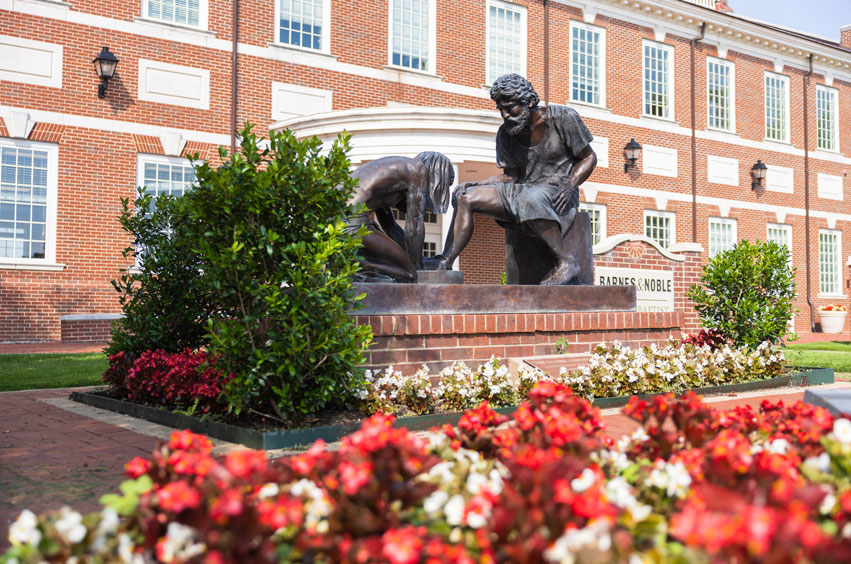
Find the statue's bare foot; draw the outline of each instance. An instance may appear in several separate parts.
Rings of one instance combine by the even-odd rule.
[[[432,257],[423,257],[423,270],[448,270],[445,258],[441,255],[436,255]]]
[[[580,274],[580,266],[574,261],[560,263],[554,272],[548,277],[541,281],[540,285],[567,285],[574,278]]]

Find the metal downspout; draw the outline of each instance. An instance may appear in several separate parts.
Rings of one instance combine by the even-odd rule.
[[[808,94],[809,80],[813,73],[813,55],[809,54],[809,71],[804,77],[804,149],[805,153],[804,158],[805,202],[805,235],[806,257],[806,284],[807,300],[810,310],[811,331],[815,333],[815,308],[812,300],[811,289],[811,259],[810,236],[810,214],[809,193],[810,189],[809,176],[809,154],[808,117]]]
[[[235,153],[236,147],[237,112],[238,102],[238,52],[239,30],[239,0],[233,0],[232,37],[232,61],[231,84],[231,122],[230,126],[231,142],[231,153]]]
[[[690,73],[691,87],[691,175],[692,201],[692,242],[697,243],[697,191],[696,154],[696,80],[695,76],[696,54],[696,44],[704,38],[705,34],[706,23],[702,22],[700,29],[700,35],[690,41],[691,63]]]
[[[543,0],[544,10],[544,96],[545,106],[549,105],[549,0]]]

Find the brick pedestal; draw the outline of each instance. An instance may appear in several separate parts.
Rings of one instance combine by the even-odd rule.
[[[390,365],[406,374],[414,373],[422,364],[426,364],[433,375],[456,360],[475,366],[494,356],[502,360],[554,354],[558,339],[566,339],[571,353],[590,352],[600,342],[609,343],[616,340],[631,346],[665,342],[670,336],[679,337],[684,312],[571,312],[565,313],[451,314],[425,315],[412,314],[355,316],[356,323],[371,326],[375,337],[366,357],[367,367],[382,369]]]

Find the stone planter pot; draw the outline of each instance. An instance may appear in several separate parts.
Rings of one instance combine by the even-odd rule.
[[[836,334],[841,333],[844,327],[847,311],[820,311],[819,314],[823,333]]]

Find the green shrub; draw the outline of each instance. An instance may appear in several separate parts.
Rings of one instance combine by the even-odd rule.
[[[123,229],[132,237],[132,244],[123,251],[123,257],[130,263],[136,263],[136,267],[122,270],[122,275],[112,283],[118,294],[124,317],[112,325],[110,343],[106,350],[109,356],[122,352],[130,364],[144,351],[159,349],[174,353],[187,349],[195,349],[205,344],[206,320],[214,311],[199,273],[200,264],[197,255],[187,248],[186,241],[179,231],[173,229],[172,215],[176,200],[168,195],[162,195],[154,202],[153,197],[143,190],[132,208],[128,199],[121,199],[123,210],[119,220]]]
[[[786,335],[788,321],[795,311],[792,301],[795,297],[794,269],[788,265],[789,253],[787,248],[772,242],[763,243],[759,241],[751,243],[743,239],[730,250],[719,253],[704,266],[700,285],[693,285],[687,295],[694,302],[704,327],[717,330],[733,341],[736,346],[747,345],[754,349],[764,341],[777,342]]]
[[[351,277],[357,270],[357,253],[361,239],[343,234],[343,217],[350,211],[347,202],[357,182],[349,176],[348,138],[341,136],[326,155],[320,155],[321,143],[317,138],[299,142],[290,132],[272,133],[267,147],[262,149],[248,125],[241,135],[240,152],[229,156],[220,148],[223,165],[215,170],[206,163],[196,166],[198,186],[178,201],[175,225],[199,258],[204,278],[223,315],[208,320],[209,353],[221,356],[216,366],[235,375],[223,392],[231,410],[238,413],[248,409],[288,421],[343,402],[364,385],[358,366],[363,360],[363,352],[371,338],[370,328],[355,325],[348,314],[358,302],[352,293]]]

